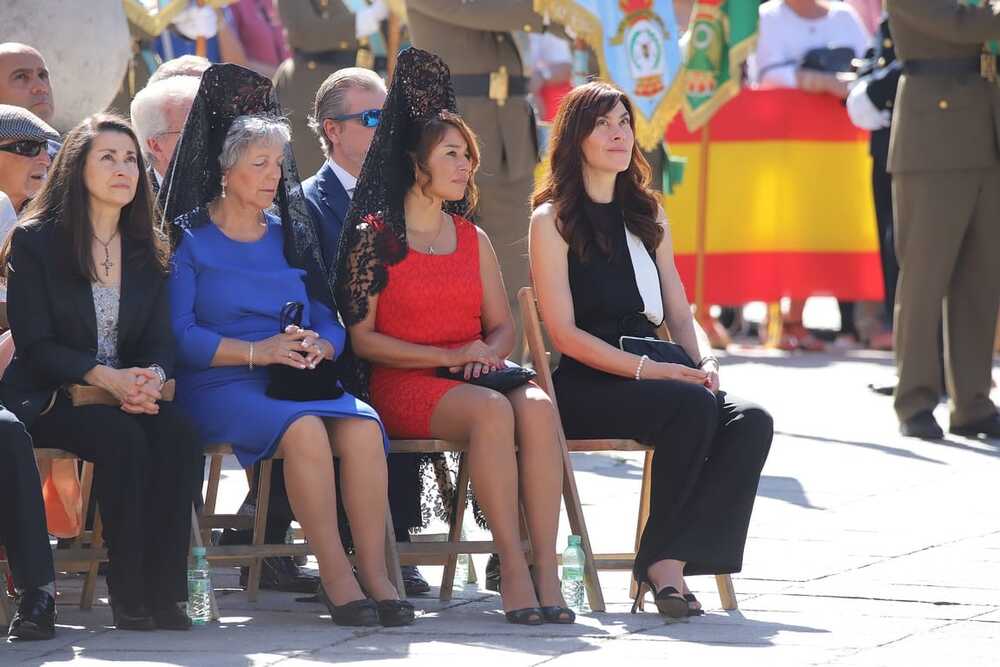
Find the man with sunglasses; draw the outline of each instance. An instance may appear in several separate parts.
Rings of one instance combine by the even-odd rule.
[[[30,199],[41,189],[51,162],[48,152],[48,142],[59,138],[55,130],[27,109],[0,103],[0,196],[0,242],[4,239],[16,222],[18,216]]]
[[[324,260],[332,267],[335,263],[340,236],[360,171],[381,116],[381,110],[386,98],[386,88],[381,78],[371,70],[353,67],[339,70],[330,75],[319,87],[309,125],[320,141],[325,163],[314,176],[303,182],[303,191],[312,215],[318,224]],[[409,528],[421,525],[418,470],[415,454],[391,454],[388,460],[389,488],[389,503],[398,542],[409,542]],[[402,574],[407,596],[429,592],[430,586],[415,566],[403,566]]]
[[[18,419],[0,403],[0,509],[0,544],[5,548],[17,595],[17,610],[8,631],[9,637],[21,640],[49,639],[54,636],[55,612],[55,576],[38,474],[31,439]],[[0,242],[17,223],[17,215],[42,186],[50,162],[46,142],[58,137],[56,131],[24,107],[0,104]],[[0,300],[7,300],[4,293]]]

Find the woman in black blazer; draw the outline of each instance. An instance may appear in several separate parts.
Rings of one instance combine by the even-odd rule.
[[[127,629],[188,629],[191,623],[178,603],[186,601],[186,558],[189,544],[191,505],[201,478],[201,445],[191,425],[167,402],[160,402],[160,389],[172,371],[174,355],[168,307],[166,245],[153,227],[152,200],[138,142],[126,120],[100,113],[81,122],[68,135],[43,187],[0,255],[8,283],[8,313],[17,353],[0,384],[0,399],[27,426],[37,447],[59,447],[95,463],[95,484],[111,566],[108,583],[116,627]],[[103,388],[114,398],[115,405],[74,406],[64,387],[80,383]]]

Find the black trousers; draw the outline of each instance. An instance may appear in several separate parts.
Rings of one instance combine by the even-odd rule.
[[[115,599],[130,605],[145,603],[156,604],[185,601],[187,597],[186,572],[191,526],[192,499],[201,476],[202,445],[193,427],[171,403],[161,403],[159,415],[130,415],[115,407],[101,405],[73,407],[68,398],[61,394],[51,411],[36,420],[31,432],[37,447],[56,447],[75,453],[83,459],[95,463],[95,489],[103,522],[110,563],[109,590]]]
[[[877,153],[873,142],[873,160],[872,181],[880,247],[880,252],[883,275],[885,295],[884,301],[886,320],[891,327],[893,322],[896,287],[899,271],[899,266],[895,251],[895,239],[892,194],[892,177],[887,171],[888,147],[886,142],[884,153]]]
[[[40,482],[31,439],[20,421],[0,403],[0,545],[4,545],[16,589],[23,590],[35,588],[54,582],[55,577],[52,553],[49,543]]]
[[[760,475],[773,437],[772,417],[760,407],[722,393],[715,395],[701,386],[679,381],[636,381],[598,372],[575,364],[570,372],[556,372],[555,387],[565,430],[568,438],[630,438],[655,446],[652,465],[650,514],[634,564],[634,572],[642,576],[649,565],[665,558],[685,561],[687,575],[732,573],[741,571],[744,547]]]

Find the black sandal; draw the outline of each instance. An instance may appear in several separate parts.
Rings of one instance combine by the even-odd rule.
[[[689,614],[689,607],[688,602],[676,588],[669,586],[657,590],[646,576],[638,581],[638,591],[630,613],[636,613],[640,601],[643,597],[647,587],[654,594],[654,602],[660,615],[675,619],[686,618]]]
[[[562,624],[574,624],[577,616],[573,610],[565,606],[552,605],[554,606],[539,606],[545,623]],[[532,582],[536,595],[540,602],[541,597],[536,583],[533,577],[533,568],[529,565],[529,573],[532,578]]]
[[[342,626],[361,627],[376,626],[380,624],[380,617],[378,608],[374,600],[367,598],[356,600],[340,605],[334,605],[321,584],[318,594],[329,611],[334,624]]]
[[[413,623],[415,619],[415,610],[413,605],[407,601],[396,599],[389,599],[376,602],[377,614],[379,623],[385,627],[396,627],[408,625]]]
[[[697,603],[699,602],[693,593],[688,593],[683,595],[684,599],[688,604],[688,616],[697,616],[704,615],[705,611],[701,608],[695,608],[691,607],[691,603]]]
[[[521,609],[505,612],[506,619],[509,623],[533,626],[542,625],[545,621],[542,610],[537,607],[530,607]]]

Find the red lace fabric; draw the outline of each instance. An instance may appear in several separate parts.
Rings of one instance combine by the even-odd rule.
[[[409,249],[404,260],[388,267],[388,282],[378,297],[375,327],[377,332],[413,343],[446,347],[459,347],[482,337],[481,311],[482,295],[477,230],[473,224],[459,216],[452,216],[456,230],[457,244],[454,252],[446,255],[431,255]],[[441,397],[460,382],[436,377],[437,369],[400,369],[375,365],[372,371],[370,386],[372,402],[392,438],[428,438],[431,415]]]

